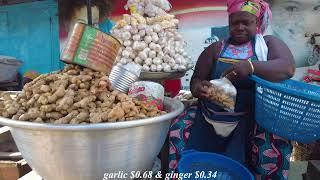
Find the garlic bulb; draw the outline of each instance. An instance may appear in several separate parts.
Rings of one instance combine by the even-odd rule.
[[[171,66],[169,64],[165,63],[162,64],[162,65],[164,72],[170,72],[171,70]]]
[[[169,63],[171,58],[170,57],[169,55],[165,55],[163,58],[163,59],[165,63]]]
[[[122,51],[122,56],[126,58],[129,58],[130,56],[130,51],[126,50]]]
[[[136,40],[133,44],[133,50],[138,51],[140,51],[144,49],[145,47],[146,49],[146,45],[147,46],[145,42],[137,41]]]
[[[134,60],[135,63],[140,64],[144,61],[139,57],[136,57]]]
[[[150,69],[152,72],[156,72],[157,70],[157,65],[152,64],[150,68]]]
[[[139,24],[138,27],[139,30],[145,30],[147,26],[146,24]]]
[[[164,55],[163,51],[159,51],[161,52],[158,52],[157,57],[161,58],[162,60],[164,58],[165,54]]]
[[[132,28],[130,25],[127,25],[123,27],[123,31],[128,32],[130,32]]]
[[[128,56],[132,59],[135,59],[137,55],[135,51],[131,51],[130,55]]]
[[[157,66],[157,71],[160,72],[163,70],[163,66],[160,64],[158,65]]]
[[[153,33],[153,29],[151,27],[148,27],[144,30],[146,30],[146,33],[147,35],[151,35]]]
[[[150,67],[148,65],[144,64],[142,67],[142,70],[146,72],[150,71]]]
[[[157,34],[152,34],[152,42],[158,42],[159,40],[159,38]]]
[[[123,40],[129,40],[131,37],[131,33],[129,32],[123,32],[122,35]]]
[[[125,41],[124,41],[123,45],[127,47],[132,45],[132,41],[131,40],[127,40]]]
[[[139,31],[137,27],[132,27],[130,31],[132,34],[137,34]]]
[[[162,50],[161,46],[159,44],[155,44],[154,49],[156,52],[160,53]]]
[[[169,65],[173,67],[174,66],[179,64],[176,64],[175,60],[172,58],[170,58],[169,63]]]
[[[144,48],[143,52],[147,53],[147,56],[150,50],[151,52],[151,49],[147,47],[148,48]]]
[[[150,44],[148,43],[152,42],[152,37],[149,35],[147,35],[147,37],[146,35],[144,39],[145,43]]]
[[[135,41],[140,41],[141,37],[139,34],[136,34],[132,36],[132,39]]]
[[[149,48],[153,50],[155,50],[155,48],[156,44],[153,42],[152,41],[149,45]]]
[[[152,50],[150,51],[149,52],[149,57],[151,58],[155,58],[156,56],[156,52]]]
[[[178,68],[179,71],[185,71],[186,69],[187,68],[183,65],[179,65]]]
[[[144,63],[149,66],[152,65],[152,61],[153,62],[151,58],[146,58],[148,59],[145,59]]]
[[[179,69],[179,65],[177,64],[173,65],[175,66],[171,66],[172,70],[177,71]]]
[[[162,64],[162,60],[159,58],[157,57],[153,59],[153,64],[158,65]]]
[[[120,59],[120,63],[123,64],[127,64],[128,63],[128,59],[123,57],[123,58]]]
[[[159,24],[155,24],[154,26],[153,24],[153,31],[157,33],[161,31],[162,29],[160,25]]]
[[[139,33],[140,37],[144,37],[146,35],[146,31],[144,30],[140,30]]]
[[[148,57],[147,53],[144,51],[140,51],[142,52],[139,52],[138,56],[143,60],[147,59]]]

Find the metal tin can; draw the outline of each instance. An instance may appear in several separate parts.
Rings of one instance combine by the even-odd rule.
[[[163,110],[164,91],[164,87],[161,85],[157,83],[149,81],[139,81],[134,83],[130,85],[128,96],[136,98],[141,101],[145,101],[149,103],[150,104],[155,105],[157,106],[159,110]]]
[[[122,44],[116,39],[108,34],[104,33],[97,29],[82,23],[76,23],[76,24],[70,37],[66,47],[62,55],[61,60],[67,63],[71,63],[81,65],[90,68],[94,70],[99,71],[110,73],[119,50]]]
[[[109,76],[109,79],[111,83],[113,88],[121,92],[126,93],[128,92],[129,88],[130,85],[138,80],[139,78],[138,76],[124,68],[124,67],[117,65],[113,67],[111,72]]]
[[[72,32],[67,43],[63,53],[61,57],[62,60],[68,63],[72,63],[73,60],[78,47],[80,43],[80,41],[86,25],[82,23],[76,23]]]

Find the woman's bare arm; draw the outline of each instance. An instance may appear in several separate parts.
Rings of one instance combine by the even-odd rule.
[[[291,78],[294,74],[295,70],[295,62],[293,56],[291,52],[285,43],[278,39],[273,36],[265,36],[265,40],[267,44],[268,48],[268,61],[264,62],[258,61],[253,63],[255,71],[254,74],[263,78],[267,80],[276,82]]]
[[[202,82],[210,80],[210,76],[212,72],[211,72],[213,67],[212,66],[216,63],[214,63],[216,60],[220,52],[221,44],[223,43],[219,42],[217,42],[212,44],[203,51],[199,57],[197,62],[195,68],[193,75],[191,79],[190,86],[191,91],[194,97],[196,97],[200,98],[202,95],[201,88],[198,87],[203,86]]]

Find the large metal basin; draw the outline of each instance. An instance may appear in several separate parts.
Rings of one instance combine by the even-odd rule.
[[[176,100],[165,98],[165,108],[169,113],[161,116],[147,119],[133,121],[113,123],[107,123],[87,125],[54,125],[17,121],[4,118],[0,118],[0,124],[10,127],[11,132],[20,152],[31,167],[41,176],[46,180],[102,180],[105,173],[115,173],[119,171],[129,172],[129,176],[132,171],[147,171],[151,169],[154,161],[165,141],[171,121],[182,112],[184,107],[182,103]]]

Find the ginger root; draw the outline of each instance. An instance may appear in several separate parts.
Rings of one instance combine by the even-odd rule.
[[[66,116],[55,121],[54,124],[66,124],[70,123],[70,121],[76,117],[79,113],[79,112],[75,110],[76,111],[73,111]]]
[[[109,122],[118,122],[128,120],[140,119],[160,115],[162,114],[155,106],[151,106],[142,102],[135,101],[126,94],[113,90],[107,74],[100,72],[95,72],[90,69],[81,67],[76,65],[67,65],[64,70],[57,72],[40,76],[33,81],[24,86],[23,91],[13,98],[9,93],[0,93],[0,116],[17,120],[41,123],[66,124],[83,124]]]
[[[84,111],[85,112],[80,112],[75,118],[70,121],[70,124],[80,124],[80,123],[88,121],[89,115],[89,113]]]
[[[108,115],[108,117],[107,115],[109,121],[112,122],[116,122],[114,121],[120,120],[124,118],[125,114],[124,110],[119,106],[115,106],[117,107],[114,107]]]

